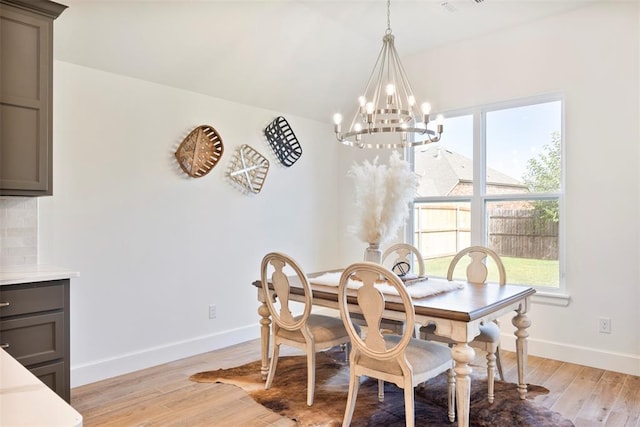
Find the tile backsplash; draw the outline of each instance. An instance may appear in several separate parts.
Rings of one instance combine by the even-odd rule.
[[[37,198],[33,197],[0,197],[0,265],[14,265],[37,264]]]

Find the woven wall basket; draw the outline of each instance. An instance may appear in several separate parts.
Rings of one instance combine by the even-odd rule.
[[[264,129],[265,135],[271,146],[276,156],[283,165],[289,167],[295,163],[302,156],[302,149],[294,133],[289,124],[284,117],[279,116]]]
[[[202,177],[209,173],[218,163],[223,154],[224,150],[222,139],[215,129],[211,126],[207,125],[201,125],[192,130],[186,138],[182,142],[176,151],[175,155],[182,170],[190,176],[195,178]]]
[[[248,145],[243,144],[234,154],[227,170],[227,175],[230,180],[239,187],[246,192],[259,193],[263,187],[269,168],[269,162],[264,156]]]

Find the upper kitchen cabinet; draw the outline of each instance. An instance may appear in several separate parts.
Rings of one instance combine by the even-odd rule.
[[[52,195],[52,95],[53,39],[53,21],[67,6],[46,0],[0,0],[0,195],[29,196]]]

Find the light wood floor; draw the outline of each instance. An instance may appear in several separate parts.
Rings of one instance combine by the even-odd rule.
[[[254,340],[245,343],[72,389],[70,404],[84,416],[84,426],[294,426],[294,422],[271,412],[256,403],[241,390],[231,385],[196,383],[187,380],[191,374],[201,371],[233,367],[260,358],[260,341]],[[640,377],[529,356],[527,382],[544,386],[550,390],[549,394],[537,397],[536,402],[561,413],[578,426],[640,427]],[[506,379],[512,382],[517,380],[514,353],[503,351],[502,356]],[[474,370],[481,371],[485,365],[484,355],[477,356]],[[283,346],[282,355],[294,354]]]

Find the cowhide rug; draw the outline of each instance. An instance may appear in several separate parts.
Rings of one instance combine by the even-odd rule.
[[[264,383],[260,375],[260,360],[233,368],[198,373],[189,377],[194,382],[217,382],[235,385],[245,390],[256,402],[284,416],[297,421],[299,426],[340,426],[346,405],[349,375],[348,363],[344,363],[344,353],[317,353],[316,387],[313,407],[306,406],[306,361],[304,356],[290,356],[280,357],[275,378],[270,390],[264,390]],[[495,402],[489,405],[486,398],[487,388],[486,380],[472,378],[470,426],[513,427],[517,426],[554,427],[574,426],[572,422],[558,413],[536,404],[531,400],[536,396],[548,393],[546,388],[529,384],[527,401],[519,399],[515,384],[495,380]],[[361,384],[356,403],[352,426],[405,426],[403,390],[386,382],[384,403],[377,400],[377,380],[366,378]],[[446,372],[415,389],[415,414],[416,426],[451,427],[447,414],[447,395]]]

